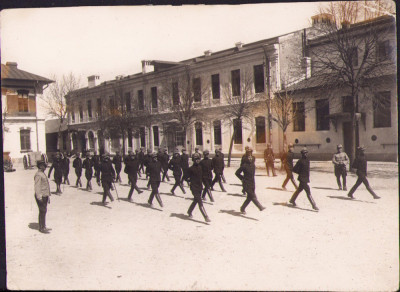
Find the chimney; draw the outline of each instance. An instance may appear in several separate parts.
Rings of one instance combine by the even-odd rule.
[[[305,78],[307,79],[311,77],[311,71],[312,73],[311,66],[311,58],[309,57],[303,57],[302,61],[303,63],[303,67],[305,74]]]
[[[15,67],[16,69],[18,65],[17,62],[6,62],[6,66],[11,67]]]
[[[243,44],[242,42],[236,42],[235,45],[237,50],[240,50],[242,48]]]
[[[211,56],[212,52],[211,50],[208,50],[204,51],[205,58],[206,57],[207,57]]]
[[[98,85],[100,81],[100,77],[96,75],[92,75],[86,78],[88,78],[88,88],[92,88]]]
[[[154,68],[153,61],[149,60],[144,60],[140,61],[142,62],[142,74],[147,74],[145,73],[153,72],[154,70]]]

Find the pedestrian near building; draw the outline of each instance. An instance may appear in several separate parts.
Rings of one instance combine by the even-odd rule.
[[[203,152],[204,158],[200,161],[200,165],[202,168],[202,178],[204,187],[202,195],[202,199],[206,201],[206,195],[207,193],[212,203],[214,200],[211,192],[212,174],[212,161],[209,157],[209,152],[210,151],[206,150]]]
[[[80,152],[76,153],[76,157],[73,162],[73,168],[75,168],[75,173],[77,177],[76,183],[76,187],[78,187],[78,184],[81,188],[82,186],[81,180],[82,170],[82,161],[80,157]]]
[[[138,168],[138,176],[141,177],[141,174],[140,170],[141,162],[139,159],[139,153],[140,153],[138,149],[135,149],[135,159],[138,160],[139,167]],[[130,182],[129,183],[130,185]]]
[[[298,187],[298,186],[293,176],[293,160],[294,156],[293,147],[294,149],[293,144],[289,144],[288,147],[288,151],[283,153],[282,157],[282,161],[284,168],[286,172],[286,177],[282,185],[282,189],[286,190],[286,186],[289,180],[292,182],[296,190]]]
[[[51,197],[49,182],[44,172],[48,165],[42,160],[38,160],[37,163],[38,170],[34,177],[34,181],[35,199],[39,209],[38,221],[39,225],[39,232],[44,233],[48,233],[51,229],[46,227],[46,221],[47,205],[50,204],[50,195]]]
[[[187,171],[183,178],[185,180],[189,183],[192,194],[194,198],[192,203],[189,208],[187,212],[188,216],[192,219],[192,213],[197,204],[200,211],[204,218],[206,222],[211,222],[207,214],[203,204],[201,196],[203,187],[202,182],[202,168],[199,163],[200,163],[200,156],[197,154],[193,154],[192,157],[193,164]]]
[[[181,183],[183,187],[184,178],[183,180],[183,178],[186,174],[189,168],[189,157],[186,152],[186,149],[184,148],[182,148],[182,152],[180,157],[181,159],[181,164],[183,175],[182,174],[182,179]]]
[[[225,182],[226,184],[226,178],[225,180],[224,173],[225,164],[224,162],[223,166],[221,178],[224,184]],[[219,150],[222,160],[225,161],[224,159],[224,155],[222,151],[222,149],[220,146]]]
[[[149,162],[147,167],[146,170],[147,174],[149,177],[149,181],[152,190],[150,196],[148,200],[149,205],[152,206],[152,202],[154,198],[155,197],[161,207],[163,207],[163,204],[160,196],[158,190],[161,180],[161,171],[162,167],[160,162],[157,159],[157,154],[153,153],[151,157],[152,157],[152,161]]]
[[[166,147],[164,150],[164,153],[161,154],[161,158],[162,160],[160,161],[162,166],[162,171],[163,173],[162,180],[164,183],[164,181],[166,177],[167,181],[170,181],[168,174],[168,167],[169,159],[168,150]]]
[[[253,151],[249,146],[246,146],[245,149],[245,153],[242,157],[240,165],[240,168],[244,164],[248,162],[254,164],[255,166],[255,162],[256,158],[252,155]],[[242,192],[245,196],[246,194],[246,192],[244,186],[242,188]]]
[[[53,162],[48,174],[48,178],[50,178],[51,173],[54,168],[54,180],[56,184],[57,188],[56,190],[56,194],[61,194],[61,186],[63,174],[63,164],[61,156],[61,153],[57,152],[56,156]]]
[[[309,177],[310,171],[310,162],[307,156],[308,156],[308,151],[305,147],[301,151],[301,153],[302,157],[298,160],[296,164],[293,168],[293,172],[299,174],[298,178],[299,182],[299,186],[293,194],[289,202],[294,206],[296,206],[295,202],[300,192],[304,190],[306,192],[308,200],[309,200],[311,204],[313,209],[318,211],[319,210],[314,201],[311,195],[311,193],[310,188],[308,184],[310,181]]]
[[[174,153],[173,158],[169,161],[168,166],[169,169],[173,171],[173,175],[175,180],[175,183],[170,192],[174,195],[176,194],[174,192],[178,185],[184,194],[186,193],[183,187],[181,182],[182,180],[182,163],[178,148],[176,149]]]
[[[100,174],[99,172],[101,164],[101,159],[100,154],[99,156],[95,150],[93,157],[91,159],[93,163],[94,171],[94,176],[95,176],[97,181],[101,180],[100,179]]]
[[[110,192],[112,184],[116,177],[115,171],[114,169],[108,153],[105,153],[99,169],[101,180],[101,184],[103,188],[103,194],[102,203],[106,205],[106,200],[108,196],[112,202],[113,201],[114,201],[113,197]],[[98,184],[100,183],[98,180]]]
[[[137,186],[137,182],[138,170],[140,166],[138,159],[137,159],[135,154],[131,151],[128,151],[129,155],[126,159],[125,167],[124,172],[127,173],[131,188],[130,189],[128,196],[128,200],[131,201],[131,197],[135,189],[140,195],[142,192]]]
[[[70,168],[70,160],[66,152],[64,154],[64,158],[62,160],[63,168],[63,172],[64,182],[62,183],[70,185],[69,178],[68,179]]]
[[[340,179],[342,176],[343,186],[343,190],[347,190],[346,184],[347,168],[348,164],[349,166],[349,159],[347,155],[343,150],[343,146],[340,144],[338,145],[337,146],[337,151],[338,152],[333,155],[332,161],[334,165],[334,174],[335,174],[339,190],[342,190],[342,184]]]
[[[212,182],[211,183],[211,190],[213,190],[213,187],[216,182],[218,182],[222,192],[226,192],[226,190],[224,188],[222,181],[222,175],[224,167],[224,161],[219,150],[217,148],[215,151],[215,155],[212,159],[212,168],[214,172],[215,176]]]
[[[140,171],[143,173],[144,173],[144,155],[145,157],[144,149],[145,148],[141,147],[139,153],[138,151],[137,158],[138,160],[140,165],[139,170]]]
[[[150,149],[148,149],[146,154],[144,156],[143,164],[145,169],[146,177],[146,179],[148,179],[147,170],[148,165],[152,160],[152,154]]]
[[[380,199],[380,198],[371,188],[367,179],[367,160],[365,154],[365,146],[361,146],[357,148],[357,154],[352,166],[354,169],[358,169],[356,173],[358,177],[356,182],[349,192],[348,195],[349,198],[354,199],[353,195],[357,188],[363,183],[368,191],[372,195],[374,199]]]
[[[87,180],[86,190],[88,191],[92,190],[92,187],[91,180],[93,176],[93,171],[94,163],[91,157],[91,153],[89,152],[87,152],[87,156],[85,160],[83,162],[82,166],[85,170],[85,176]],[[99,173],[96,177],[98,177]],[[99,177],[98,179],[100,179]]]
[[[269,173],[271,168],[273,176],[277,176],[275,172],[274,163],[275,158],[270,142],[269,144],[268,142],[267,147],[264,152],[264,160],[266,165],[267,175],[270,176]]]
[[[120,174],[122,167],[122,156],[120,155],[120,151],[116,151],[116,155],[113,158],[112,162],[115,166],[116,178],[116,182],[122,182],[120,175]]]

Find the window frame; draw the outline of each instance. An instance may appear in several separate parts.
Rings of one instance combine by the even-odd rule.
[[[293,102],[292,105],[292,109],[294,117],[293,120],[293,132],[304,132],[305,130],[305,103],[303,102]],[[299,113],[299,105],[303,105],[300,107],[301,113]],[[299,121],[301,118],[301,123],[299,123]]]
[[[232,96],[240,96],[241,94],[241,86],[240,69],[234,69],[236,70],[231,70],[231,82],[232,92]]]
[[[255,65],[253,66],[254,82],[254,87],[255,93],[261,93],[265,92],[265,81],[264,64],[258,64],[260,65]]]
[[[32,150],[31,147],[31,141],[30,137],[31,131],[30,129],[20,129],[20,147],[21,151],[28,151]]]
[[[201,95],[201,78],[199,77],[195,77],[197,78],[193,78],[192,82],[193,100],[196,103],[201,103],[202,100]]]
[[[211,75],[212,95],[212,99],[215,100],[220,100],[220,78],[219,74],[215,74]]]
[[[195,139],[196,145],[201,146],[203,145],[203,127],[201,122],[196,122],[195,125]]]
[[[159,127],[155,125],[156,126],[151,127],[153,128],[153,143],[155,147],[159,147],[160,146],[159,135]]]
[[[243,129],[242,120],[240,119],[234,119],[233,121],[234,133],[235,131],[235,127],[238,127],[235,134],[234,140],[234,144],[238,145],[242,145],[243,143],[243,132],[242,127]]]
[[[330,119],[325,116],[329,115],[329,100],[327,99],[317,99],[319,100],[315,100],[315,104],[316,114],[315,112],[316,120],[316,130],[319,131],[329,131],[330,129],[330,125],[329,120]]]
[[[222,124],[221,120],[215,120],[214,122],[213,120],[213,124],[214,140],[214,144],[217,145],[222,145]]]
[[[144,110],[145,105],[144,96],[144,91],[142,89],[137,91],[138,95],[138,110]]]
[[[153,87],[151,87],[151,105],[152,109],[158,109],[158,96],[157,87],[155,86]]]

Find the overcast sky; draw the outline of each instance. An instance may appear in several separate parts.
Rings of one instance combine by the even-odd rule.
[[[102,81],[113,79],[118,75],[127,75],[141,72],[141,60],[147,59],[152,60],[178,61],[202,55],[205,50],[217,51],[233,47],[236,42],[248,43],[280,35],[310,26],[310,17],[318,12],[319,2],[312,3],[224,5],[200,6],[127,6],[19,9],[1,10],[1,58],[3,64],[10,61],[17,62],[20,69],[49,78],[54,74],[59,76],[71,72],[82,78],[83,85],[87,84],[87,77],[94,74],[99,75]]]

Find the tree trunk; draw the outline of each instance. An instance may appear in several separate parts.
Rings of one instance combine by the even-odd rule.
[[[236,129],[234,126],[234,131],[232,135],[229,148],[228,157],[227,167],[230,167],[231,157],[233,145],[234,140],[236,133]]]
[[[125,154],[125,150],[126,146],[125,141],[125,133],[122,133],[122,151],[121,155],[124,156]]]

